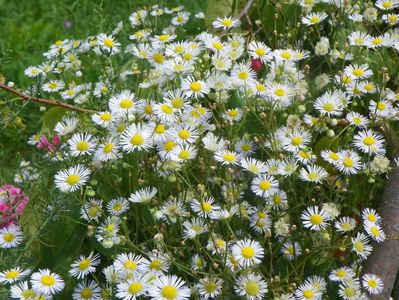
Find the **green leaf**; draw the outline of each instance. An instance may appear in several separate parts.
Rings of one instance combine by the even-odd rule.
[[[66,111],[66,109],[59,107],[54,107],[50,109],[43,115],[43,119],[42,130],[44,131],[48,131],[53,132],[54,130],[55,125],[60,121],[64,115]]]

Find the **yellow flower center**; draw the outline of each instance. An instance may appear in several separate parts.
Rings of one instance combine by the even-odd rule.
[[[375,140],[374,137],[366,137],[363,139],[363,143],[368,146],[371,146],[375,144]]]
[[[66,183],[72,186],[77,184],[80,180],[81,179],[79,175],[75,174],[73,174],[69,175],[66,179]]]
[[[152,114],[153,110],[152,106],[150,105],[146,105],[144,108],[144,112],[147,114]]]
[[[291,58],[291,53],[287,51],[283,51],[281,54],[281,56],[282,58],[287,60]]]
[[[274,90],[274,94],[279,97],[283,97],[285,95],[285,91],[283,89],[279,88],[278,88]]]
[[[223,49],[223,44],[219,42],[214,42],[212,45],[212,46],[214,49],[219,51],[219,50]]]
[[[259,184],[259,188],[263,191],[269,190],[271,187],[271,183],[269,181],[265,180],[261,181]]]
[[[245,289],[245,293],[246,291],[247,295],[255,297],[259,292],[260,288],[258,283],[254,281],[248,281],[246,284]]]
[[[130,284],[128,288],[128,292],[132,295],[134,295],[140,293],[144,289],[143,285],[139,282],[134,282]]]
[[[157,53],[153,55],[153,60],[158,63],[161,64],[162,62],[163,64],[164,58],[162,54],[163,53]]]
[[[125,99],[123,100],[122,100],[119,104],[121,108],[128,109],[132,107],[133,105],[133,101],[129,99]]]
[[[184,100],[181,98],[175,98],[171,100],[171,103],[174,108],[178,109],[182,108],[184,104]]]
[[[178,134],[179,137],[184,140],[188,139],[191,135],[189,131],[187,130],[183,130],[185,129],[181,130]]]
[[[328,102],[323,104],[323,109],[328,112],[330,112],[334,111],[335,107],[333,103]]]
[[[109,48],[112,48],[114,45],[114,43],[112,39],[107,38],[105,39],[104,40],[104,45]]]
[[[170,36],[168,35],[161,35],[160,34],[159,39],[161,42],[165,42],[169,40]]]
[[[378,285],[377,281],[373,279],[369,279],[367,283],[368,283],[368,286],[374,289],[378,286]]]
[[[315,214],[310,217],[310,222],[314,225],[321,225],[323,222],[323,218],[322,216],[318,214]]]
[[[165,126],[164,124],[160,124],[155,128],[155,132],[158,134],[163,134],[165,131]]]
[[[15,238],[14,234],[10,233],[5,233],[3,237],[5,241],[9,243],[15,240]]]
[[[370,230],[371,234],[375,237],[377,237],[381,234],[380,233],[377,227],[373,226],[370,228]]]
[[[359,252],[363,252],[364,250],[364,244],[360,241],[355,241],[353,245],[355,250]]]
[[[372,222],[376,222],[377,219],[375,215],[371,214],[368,214],[367,219]]]
[[[186,150],[182,150],[178,155],[179,158],[183,160],[185,160],[189,158],[190,156],[190,152]]]
[[[363,75],[364,73],[365,72],[361,69],[358,68],[353,70],[353,75],[357,77],[359,77]]]
[[[201,90],[202,86],[200,82],[196,81],[197,82],[192,82],[190,85],[190,90],[195,92],[199,92]]]
[[[85,258],[87,259],[83,259],[79,264],[79,269],[83,271],[84,270],[85,270],[90,267],[92,262],[90,261],[92,260]]]
[[[82,289],[80,294],[83,299],[90,299],[92,296],[92,289],[87,287],[88,288],[84,288]]]
[[[46,286],[53,286],[55,284],[55,280],[53,276],[47,275],[43,275],[41,279],[41,283]]]
[[[202,202],[201,204],[202,208],[203,211],[208,213],[209,212],[212,210],[212,205],[210,203],[206,202]]]
[[[353,120],[354,123],[358,125],[361,124],[361,119],[358,117],[354,117]]]
[[[242,71],[238,73],[238,78],[242,80],[245,80],[249,78],[249,73],[246,71]]]
[[[291,143],[294,146],[298,146],[302,144],[302,137],[300,136],[296,136],[292,138]]]
[[[391,9],[393,5],[394,4],[390,1],[386,1],[381,5],[386,9]]]
[[[20,274],[21,273],[15,270],[11,270],[13,271],[10,271],[5,274],[5,278],[8,279],[13,279],[17,278]]]
[[[100,119],[104,121],[110,121],[112,119],[112,115],[109,113],[104,113],[100,115]]]
[[[336,272],[336,276],[340,278],[342,278],[346,277],[347,273],[343,270],[340,270]]]
[[[21,294],[21,297],[22,295],[24,299],[30,299],[35,297],[36,295],[36,293],[31,289],[26,289],[28,290],[24,290]]]
[[[238,116],[239,113],[238,110],[232,110],[227,113],[230,117],[234,117],[233,118]]]
[[[161,270],[162,264],[163,263],[159,260],[153,260],[152,262],[151,260],[150,266],[149,264],[150,269],[155,270]]]
[[[126,260],[123,265],[124,265],[124,268],[128,270],[136,270],[137,268],[137,263],[134,261],[130,260]]]
[[[163,287],[161,291],[161,295],[165,298],[169,300],[171,300],[176,299],[178,295],[178,291],[175,287],[171,285],[166,285],[168,286]]]
[[[230,27],[233,25],[233,21],[230,19],[225,19],[221,21],[221,23],[223,26]]]
[[[57,83],[52,82],[48,84],[48,88],[54,90],[52,89],[56,89],[58,87]]]
[[[223,159],[228,162],[232,162],[236,160],[236,156],[234,154],[230,153],[226,153],[225,155],[224,153]]]
[[[349,168],[353,166],[353,160],[351,158],[347,157],[343,159],[343,165],[348,168]]]
[[[115,203],[113,207],[113,210],[119,212],[117,211],[121,211],[123,209],[123,205],[120,203]]]
[[[94,206],[90,207],[88,211],[88,215],[91,217],[96,217],[97,215],[100,211],[100,210],[97,206]]]
[[[310,23],[314,24],[319,22],[320,20],[321,19],[317,16],[314,16],[309,19]]]
[[[307,299],[310,299],[314,297],[315,295],[314,291],[310,290],[306,290],[303,292],[303,296]]]
[[[169,152],[170,151],[177,145],[172,141],[168,141],[166,142],[165,142],[163,147],[165,151]]]
[[[348,297],[354,297],[356,294],[356,292],[354,288],[350,287],[346,287],[344,290],[344,294]]]
[[[113,148],[113,144],[111,143],[107,144],[104,146],[103,152],[106,154],[110,153],[111,151],[112,153]]]
[[[86,141],[81,141],[76,144],[76,148],[77,150],[82,152],[87,151],[89,150],[89,146],[90,146],[88,142]]]
[[[266,51],[262,48],[257,48],[255,51],[255,52],[259,57],[263,57],[266,53]]]
[[[255,255],[255,250],[251,247],[245,247],[241,250],[241,254],[244,258],[249,259],[254,257]]]
[[[386,104],[382,102],[378,102],[377,107],[377,109],[382,111],[386,109]]]
[[[139,146],[143,145],[144,141],[144,138],[140,135],[137,134],[135,135],[130,139],[130,143],[135,146]]]

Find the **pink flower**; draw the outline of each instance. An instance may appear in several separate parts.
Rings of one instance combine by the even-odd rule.
[[[251,67],[254,71],[258,73],[259,72],[262,70],[264,66],[260,59],[252,59],[251,63]]]
[[[54,151],[56,146],[60,143],[60,138],[58,134],[57,134],[52,138],[52,142],[50,142],[48,138],[44,135],[42,135],[37,145],[37,146],[39,149],[43,149],[47,148],[48,151]]]
[[[12,224],[16,224],[17,217],[23,213],[25,207],[29,200],[29,197],[19,188],[9,184],[7,184],[0,187],[0,228],[8,226]]]

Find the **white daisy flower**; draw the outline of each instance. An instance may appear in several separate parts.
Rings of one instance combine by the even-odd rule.
[[[372,239],[378,243],[385,241],[386,237],[385,233],[383,231],[380,225],[377,224],[372,222],[366,221],[364,224],[364,228],[367,233]]]
[[[93,300],[100,299],[101,293],[101,289],[98,285],[94,280],[91,280],[87,281],[79,282],[77,286],[74,288],[72,296],[73,300]]]
[[[348,120],[350,124],[355,126],[359,128],[367,128],[369,121],[366,117],[356,112],[349,112],[346,116],[346,120]]]
[[[96,141],[93,135],[89,133],[75,133],[68,141],[69,149],[72,156],[90,155],[95,149],[96,145]]]
[[[94,254],[94,252],[91,252],[87,257],[83,255],[82,255],[76,260],[71,264],[71,268],[69,272],[70,275],[78,279],[81,279],[92,273],[96,271],[96,267],[100,264],[100,255],[98,254]]]
[[[344,266],[346,267],[341,267],[330,272],[329,279],[332,281],[339,282],[343,282],[354,278],[356,274],[355,273],[350,267],[348,267]]]
[[[198,284],[196,286],[198,289],[201,296],[201,299],[207,300],[208,299],[213,299],[222,294],[223,282],[223,280],[219,278],[214,278],[206,277],[200,279]]]
[[[83,186],[88,181],[91,171],[84,166],[78,164],[78,165],[59,171],[55,176],[55,186],[63,192],[72,192],[76,191],[79,187]]]
[[[342,217],[335,222],[335,225],[334,225],[337,231],[342,233],[346,233],[355,229],[356,225],[356,220],[350,217],[348,217],[344,216],[346,217]]]
[[[384,142],[385,144],[383,137],[378,133],[377,133],[370,129],[366,130],[364,130],[359,132],[354,136],[353,141],[355,147],[364,153],[372,155],[373,154],[383,154],[385,153]]]
[[[102,33],[96,36],[97,40],[97,41],[101,51],[104,53],[108,55],[113,55],[119,53],[120,51],[121,44],[117,41],[115,39],[112,35],[107,35],[103,33]]]
[[[154,187],[145,187],[147,188],[142,188],[131,194],[129,198],[129,201],[135,203],[147,203],[151,201],[156,195],[157,193],[157,189]]]
[[[279,186],[277,181],[273,176],[265,175],[262,174],[255,177],[252,181],[251,186],[251,190],[258,196],[265,198],[278,191],[278,186]]]
[[[362,276],[362,284],[363,286],[370,294],[375,295],[379,294],[383,291],[384,287],[382,280],[380,278],[373,274],[367,273]]]
[[[351,279],[343,281],[342,282],[339,286],[339,290],[338,293],[343,299],[348,300],[355,300],[360,299],[361,293],[361,287],[359,282],[357,278],[353,279]]]
[[[63,81],[59,80],[50,80],[42,85],[42,87],[43,91],[48,92],[57,92],[61,90],[65,87],[65,83]]]
[[[18,266],[17,267],[6,270],[2,272],[0,272],[0,284],[4,284],[6,283],[11,284],[15,282],[19,281],[23,279],[28,275],[32,272],[31,271],[30,269],[26,269],[24,270]]]
[[[306,15],[307,16],[301,18],[302,23],[308,26],[311,26],[319,23],[326,19],[328,17],[326,13],[322,12],[313,12]]]
[[[125,198],[119,197],[120,198],[112,199],[107,205],[107,209],[111,216],[112,215],[117,216],[121,215],[126,212],[129,208],[129,203]]]
[[[10,290],[10,294],[11,298],[16,299],[24,300],[27,299],[34,299],[39,296],[37,292],[32,289],[29,285],[28,281],[22,281],[24,282],[19,282],[19,283],[12,286],[11,286]]]
[[[191,76],[184,78],[181,84],[181,90],[184,91],[186,96],[190,98],[200,98],[204,97],[204,95],[208,94],[210,90],[207,84],[202,80],[196,80],[194,77]]]
[[[117,298],[127,300],[135,300],[145,295],[148,291],[149,283],[150,279],[148,275],[142,275],[134,274],[132,277],[127,279],[127,281],[118,283],[116,287],[117,288],[116,295]]]
[[[117,138],[110,136],[112,137],[107,138],[104,142],[98,145],[98,147],[94,153],[94,157],[93,160],[96,161],[106,161],[115,160],[117,159],[121,156],[119,143]]]
[[[362,210],[362,218],[363,222],[371,222],[379,225],[381,223],[382,219],[380,215],[373,209],[369,208],[366,208]]]
[[[263,258],[264,254],[264,250],[262,246],[256,241],[248,239],[244,239],[246,240],[241,240],[236,242],[231,248],[231,252],[234,257],[238,262],[240,266],[244,268],[260,264]]]
[[[100,112],[95,114],[91,116],[92,121],[97,125],[98,125],[104,128],[107,128],[113,121],[115,117],[109,112],[107,111],[103,111],[105,112]]]
[[[178,145],[171,151],[170,155],[170,159],[173,161],[178,162],[185,162],[189,160],[191,160],[195,158],[197,154],[197,149],[192,145],[184,144],[180,144],[182,145]]]
[[[226,17],[222,18],[218,17],[215,21],[212,22],[212,26],[215,28],[219,29],[220,28],[224,30],[231,29],[239,26],[241,23],[239,19],[234,19],[231,17]]]
[[[337,116],[341,115],[343,108],[342,103],[338,95],[333,92],[326,92],[326,93],[316,99],[314,106],[320,113],[322,115],[326,115],[330,117],[333,116]]]
[[[214,153],[214,159],[219,162],[220,162],[224,165],[238,165],[241,159],[241,155],[233,151],[223,150],[219,150]]]
[[[352,65],[345,67],[344,72],[345,75],[348,76],[352,77],[353,79],[358,80],[366,79],[372,76],[374,74],[373,73],[369,68],[368,64],[359,65],[355,64],[353,65]]]
[[[190,205],[193,211],[200,217],[204,218],[211,217],[214,212],[221,209],[220,205],[214,204],[215,200],[211,197],[207,197],[199,201],[195,199],[193,200],[192,201]]]
[[[29,66],[29,67],[25,69],[24,74],[27,76],[31,78],[34,78],[40,76],[43,72],[44,71],[35,66]]]
[[[120,143],[123,148],[123,150],[129,153],[133,151],[138,150],[138,151],[143,150],[147,151],[148,149],[152,147],[153,143],[152,133],[154,128],[151,124],[141,123],[136,124],[131,124],[128,128],[123,131],[120,141]]]
[[[369,243],[369,239],[368,238],[365,234],[358,232],[356,236],[352,238],[351,237],[352,245],[352,251],[356,253],[361,259],[365,259],[370,255],[372,251],[372,247]]]
[[[325,179],[328,175],[328,174],[325,169],[319,166],[315,165],[308,165],[300,170],[300,178],[305,181],[312,182],[321,183],[321,181]]]
[[[343,150],[345,151],[340,151],[338,154],[340,158],[339,160],[334,162],[335,167],[342,172],[348,175],[351,175],[356,174],[362,169],[361,158],[356,152],[349,150]]]
[[[34,290],[38,293],[43,294],[47,296],[53,295],[58,293],[64,289],[65,284],[61,277],[57,274],[52,272],[48,269],[39,269],[39,271],[32,274],[30,282],[32,286],[33,290]]]
[[[9,225],[9,226],[1,228],[0,229],[0,248],[6,249],[10,248],[14,248],[16,247],[20,244],[23,239],[23,234],[20,227],[16,225]]]
[[[236,280],[234,289],[237,295],[241,297],[245,297],[245,299],[254,300],[260,300],[265,299],[265,295],[268,291],[266,281],[259,274],[253,273],[249,273],[246,275],[240,275]]]
[[[133,93],[128,90],[124,90],[119,93],[111,97],[108,103],[108,106],[112,114],[124,116],[129,116],[133,113],[135,112],[136,107],[136,99],[134,93]]]
[[[304,227],[309,228],[312,230],[319,231],[325,228],[325,227],[329,224],[325,222],[330,219],[330,217],[324,209],[325,208],[320,208],[316,206],[311,206],[306,209],[301,215],[302,222],[304,226]]]
[[[240,64],[236,64],[231,72],[230,79],[232,82],[234,86],[241,87],[249,87],[255,84],[256,82],[256,75],[255,71],[251,69],[249,65],[244,63],[238,63]]]
[[[248,50],[249,54],[252,58],[261,60],[261,62],[265,64],[270,60],[272,59],[271,50],[265,43],[257,41],[251,41],[248,46]]]
[[[306,282],[301,285],[298,288],[295,292],[296,299],[301,300],[321,300],[322,294],[321,292],[317,291],[317,289],[311,284]]]
[[[115,269],[125,274],[129,274],[143,271],[145,267],[143,263],[145,260],[142,256],[133,254],[134,253],[120,253],[115,259],[113,265]]]
[[[161,274],[157,279],[152,286],[148,290],[149,295],[152,299],[167,300],[182,300],[189,299],[191,294],[190,288],[186,287],[186,282],[174,275],[170,275],[166,276]]]

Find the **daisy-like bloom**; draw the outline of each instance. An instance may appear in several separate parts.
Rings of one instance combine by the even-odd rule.
[[[126,116],[130,116],[135,110],[136,109],[135,104],[136,99],[134,93],[133,93],[128,90],[124,90],[117,94],[111,97],[108,103],[108,106],[112,114]]]
[[[306,147],[310,142],[312,137],[310,133],[304,130],[296,129],[295,129],[291,132],[287,132],[286,136],[283,137],[282,144],[284,150],[295,153],[299,151],[302,148]]]
[[[321,181],[325,179],[328,175],[328,174],[325,169],[319,166],[315,165],[308,165],[300,170],[300,178],[305,181],[312,182],[321,183]]]
[[[395,8],[399,7],[399,1],[397,0],[377,0],[375,4],[376,7],[382,10],[391,10]]]
[[[38,293],[43,294],[47,296],[53,295],[59,293],[64,288],[65,284],[61,277],[57,274],[52,272],[48,269],[39,269],[39,271],[32,274],[30,282],[32,286],[33,290],[34,290]]]
[[[71,155],[76,157],[82,155],[87,155],[91,154],[94,150],[96,146],[96,142],[95,139],[92,134],[86,133],[75,133],[68,141],[69,148]]]
[[[191,160],[195,158],[197,154],[197,150],[193,145],[183,144],[182,145],[178,145],[172,150],[170,154],[170,158],[172,161],[179,162],[185,162],[189,160]]]
[[[270,195],[267,200],[270,205],[271,205],[272,209],[279,211],[280,210],[285,210],[288,208],[287,195],[284,191],[280,190]]]
[[[330,218],[330,217],[324,209],[325,208],[320,208],[316,206],[311,206],[306,209],[301,215],[302,222],[304,226],[304,227],[309,228],[312,230],[319,231],[324,229],[328,224],[327,222]]]
[[[307,277],[305,281],[305,284],[309,283],[311,285],[315,288],[317,292],[323,293],[327,290],[326,289],[327,284],[324,278],[319,276],[310,276],[312,277]]]
[[[346,233],[355,229],[356,225],[356,220],[350,217],[345,217],[347,216],[343,217],[342,217],[335,222],[335,225],[334,225],[338,232],[345,233]]]
[[[364,46],[368,44],[370,42],[371,36],[366,33],[367,32],[354,31],[348,36],[349,42],[351,46]]]
[[[6,249],[10,248],[14,248],[18,246],[20,244],[23,239],[23,234],[20,227],[12,224],[7,227],[0,228],[0,248]]]
[[[115,39],[112,35],[107,35],[103,33],[97,35],[98,46],[99,46],[101,51],[106,54],[109,55],[113,55],[119,53],[120,51],[121,44],[117,41]]]
[[[65,83],[63,81],[59,80],[52,80],[48,82],[43,84],[42,87],[43,91],[48,92],[57,92],[61,90],[65,87]]]
[[[241,297],[245,297],[245,299],[254,300],[258,300],[265,299],[264,297],[268,290],[267,288],[267,284],[260,274],[253,273],[249,273],[245,275],[240,275],[236,280],[234,289],[237,295]]]
[[[282,84],[276,84],[275,83],[267,85],[266,94],[266,100],[272,104],[276,108],[280,109],[288,107],[291,103],[293,99],[294,93],[292,87]]]
[[[258,176],[254,178],[251,184],[251,190],[258,196],[265,198],[278,191],[278,183],[276,179],[272,176],[266,175],[258,175]]]
[[[180,123],[174,127],[174,129],[176,133],[176,141],[180,144],[191,144],[195,143],[199,136],[199,135],[195,127],[189,124],[184,123]]]
[[[366,259],[368,255],[372,252],[372,247],[373,246],[369,245],[369,241],[368,237],[364,234],[359,232],[355,237],[351,238],[352,244],[352,251],[353,251],[362,259]]]
[[[333,164],[337,163],[340,159],[340,155],[339,152],[335,152],[331,150],[322,150],[321,153],[321,157],[326,161],[332,164]]]
[[[17,267],[6,270],[7,271],[0,272],[0,284],[4,284],[6,283],[11,284],[17,281],[24,279],[24,277],[25,277],[30,274],[31,270],[29,269],[24,270],[18,266]]]
[[[371,222],[379,225],[381,223],[382,219],[378,213],[373,209],[368,208],[364,208],[362,212],[362,218],[363,222]]]
[[[302,17],[301,22],[306,25],[309,26],[311,26],[319,23],[326,19],[328,17],[326,13],[322,12],[312,12],[314,13],[310,13],[304,17]]]
[[[133,254],[134,253],[120,253],[116,258],[113,264],[114,268],[125,274],[140,272],[144,270],[145,266],[143,263],[145,260],[142,256]]]
[[[176,35],[172,34],[173,35],[167,34],[162,34],[160,35],[155,35],[150,39],[153,45],[154,46],[156,47],[161,46],[166,43],[168,43],[172,41],[176,38]]]
[[[355,277],[356,274],[355,273],[350,267],[348,267],[344,266],[346,267],[341,267],[330,272],[329,279],[332,281],[345,282],[343,281],[349,280]]]
[[[284,243],[281,249],[281,253],[289,260],[293,260],[296,257],[301,255],[302,253],[302,248],[298,242],[295,242],[293,243],[289,241]]]
[[[192,239],[208,231],[208,228],[203,219],[197,218],[195,218],[191,220],[187,220],[183,222],[183,240]]]
[[[212,214],[214,212],[221,209],[220,205],[214,204],[215,200],[211,197],[206,198],[199,201],[195,199],[192,201],[190,205],[193,211],[199,216],[203,218],[210,217]]]
[[[191,76],[184,78],[181,84],[181,89],[185,94],[186,97],[191,98],[200,98],[204,97],[204,95],[208,94],[210,90],[207,84],[202,80],[197,80],[192,76]]]
[[[80,214],[82,219],[89,221],[95,221],[97,222],[103,211],[102,206],[102,200],[90,199],[81,207]]]
[[[106,111],[102,112],[100,112],[93,115],[92,116],[91,118],[94,123],[104,128],[107,128],[115,118],[110,112]]]
[[[145,270],[147,270],[152,273],[150,274],[160,275],[168,272],[170,265],[171,258],[167,254],[157,251],[158,252],[153,251],[155,252],[149,254],[148,259],[143,261],[144,267],[145,265]]]
[[[61,136],[67,135],[71,133],[76,130],[77,127],[79,122],[77,118],[64,118],[59,122],[57,123],[54,129],[54,131],[58,133]]]
[[[72,192],[76,191],[79,187],[83,186],[88,181],[91,171],[82,165],[78,165],[62,170],[58,172],[55,176],[55,184],[60,191],[64,192]]]
[[[182,300],[189,299],[191,294],[190,288],[186,287],[186,282],[174,275],[164,276],[166,275],[160,275],[157,279],[152,286],[149,287],[148,292],[149,296],[153,299],[166,300]]]
[[[242,110],[238,108],[233,108],[235,109],[227,109],[222,115],[223,119],[224,119],[230,122],[236,121],[240,121],[242,117],[243,113],[243,111]]]
[[[301,300],[320,300],[322,296],[322,293],[318,291],[317,290],[311,283],[306,282],[301,285],[298,288],[295,292],[296,299]]]
[[[244,240],[240,240],[235,243],[231,248],[231,252],[234,257],[239,263],[240,266],[244,268],[260,264],[263,258],[264,254],[264,250],[260,243],[254,240],[246,239]]]
[[[186,12],[179,12],[176,16],[172,18],[171,23],[176,26],[181,26],[187,23],[189,19],[190,15],[190,13]]]
[[[386,117],[390,117],[396,114],[396,111],[393,110],[393,106],[392,105],[389,101],[385,100],[381,100],[376,102],[374,101],[370,101],[369,106],[369,111],[372,116],[382,117],[382,118]]]
[[[237,27],[241,24],[239,23],[241,23],[239,19],[234,19],[230,17],[226,17],[222,18],[218,17],[215,21],[212,22],[213,27],[218,29],[219,28],[225,30]]]
[[[254,59],[259,59],[262,63],[266,64],[272,57],[271,53],[272,53],[271,49],[267,46],[266,45],[265,43],[257,41],[251,41],[251,42],[248,46],[249,55]]]
[[[366,221],[364,225],[364,228],[368,235],[375,241],[379,243],[384,241],[386,238],[386,236],[381,227],[381,226],[372,222]]]
[[[231,68],[232,62],[228,57],[223,56],[220,54],[216,54],[212,56],[212,64],[216,70],[223,71],[227,71]],[[209,85],[211,89],[215,84],[214,82],[209,84],[209,78],[207,81],[207,82]]]
[[[355,65],[352,65],[345,67],[344,72],[345,75],[348,76],[352,77],[353,79],[358,80],[366,79],[372,76],[374,74],[373,73],[369,68],[368,64],[359,65],[353,64]]]
[[[201,299],[205,299],[204,300],[216,298],[217,296],[221,295],[222,291],[222,288],[223,280],[219,278],[212,278],[206,277],[200,279],[198,285],[197,283],[197,287],[201,296]]]
[[[215,160],[222,163],[224,165],[238,165],[241,159],[241,155],[233,151],[223,150],[219,150],[221,151],[216,151],[214,155]]]
[[[242,167],[246,170],[254,174],[259,174],[266,173],[267,170],[266,165],[264,162],[251,158],[245,157],[247,158],[243,158],[240,162],[241,167]]]
[[[69,272],[70,275],[78,279],[81,279],[92,273],[96,271],[96,267],[100,264],[100,255],[98,254],[94,254],[94,252],[91,252],[87,257],[83,255],[82,255],[76,260],[71,264],[71,268]]]
[[[380,278],[373,274],[367,273],[362,276],[362,284],[363,286],[370,294],[375,295],[379,294],[383,291],[384,287],[382,280]]]
[[[31,299],[35,299],[39,296],[36,291],[29,287],[29,285],[28,281],[22,281],[24,282],[19,282],[18,284],[11,286],[10,291],[11,298],[16,299],[24,300]]]
[[[338,293],[343,299],[348,300],[353,300],[360,299],[361,293],[361,287],[359,282],[358,279],[348,279],[350,280],[341,281],[343,282],[339,285],[339,289]]]
[[[208,132],[202,139],[202,143],[205,149],[206,149],[213,152],[225,150],[226,146],[225,142],[222,138],[215,136],[212,132]]]
[[[126,212],[129,208],[129,203],[125,198],[119,197],[120,198],[113,199],[107,204],[107,208],[108,212],[112,215],[118,216],[121,215]]]
[[[154,129],[151,124],[141,123],[136,124],[131,124],[128,128],[123,131],[121,138],[120,143],[123,148],[123,150],[129,153],[136,150],[148,150],[153,144],[152,134]]]
[[[178,120],[179,116],[179,110],[174,108],[173,105],[168,102],[163,102],[165,103],[160,103],[155,105],[154,108],[154,113],[158,118],[161,122],[165,122],[166,124],[170,124],[174,123]]]
[[[326,93],[321,96],[322,97],[317,98],[314,104],[314,107],[319,111],[321,115],[327,115],[328,117],[341,115],[343,108],[341,100],[336,93],[332,92],[326,92]]]
[[[80,282],[73,290],[72,299],[75,300],[93,300],[100,299],[101,293],[101,289],[95,281],[91,280],[87,281]]]
[[[243,138],[236,142],[234,146],[235,150],[236,151],[244,157],[246,157],[250,156],[256,152],[257,148],[256,144],[253,141]]]
[[[349,112],[346,116],[346,120],[348,120],[350,124],[355,126],[359,128],[367,128],[369,121],[366,117],[356,112]]]
[[[133,277],[129,278],[126,282],[122,282],[117,284],[117,290],[116,297],[120,299],[129,300],[136,300],[137,298],[146,294],[149,286],[149,279],[150,279],[148,275],[142,275],[134,274]]]
[[[334,163],[337,169],[346,174],[352,175],[353,174],[357,174],[362,167],[361,162],[361,157],[355,152],[351,150],[347,150],[343,151],[340,151],[338,155],[340,156],[340,159]]]
[[[117,138],[111,136],[106,139],[102,144],[100,144],[94,153],[94,161],[108,161],[118,159],[120,156],[120,147]]]
[[[24,74],[29,77],[33,78],[38,76],[42,74],[43,72],[43,70],[35,66],[29,66],[29,67],[25,69]]]
[[[131,194],[128,200],[131,202],[136,203],[147,203],[151,201],[156,195],[157,193],[157,189],[154,187],[145,187],[147,188],[142,188]]]
[[[399,15],[397,14],[385,14],[383,15],[382,16],[382,20],[386,23],[392,26],[398,24],[399,22]]]
[[[272,220],[270,214],[269,214],[265,211],[260,210],[252,214],[250,220],[250,225],[256,232],[263,233],[267,232],[267,231],[272,225]]]
[[[369,154],[384,154],[385,152],[384,144],[384,140],[382,136],[378,133],[377,133],[370,129],[366,130],[364,130],[359,132],[354,136],[353,141],[355,147],[364,153]]]
[[[255,71],[251,69],[252,68],[248,65],[243,63],[240,63],[235,65],[231,73],[230,77],[233,84],[234,85],[238,87],[249,87],[255,84],[256,82],[256,75]]]

